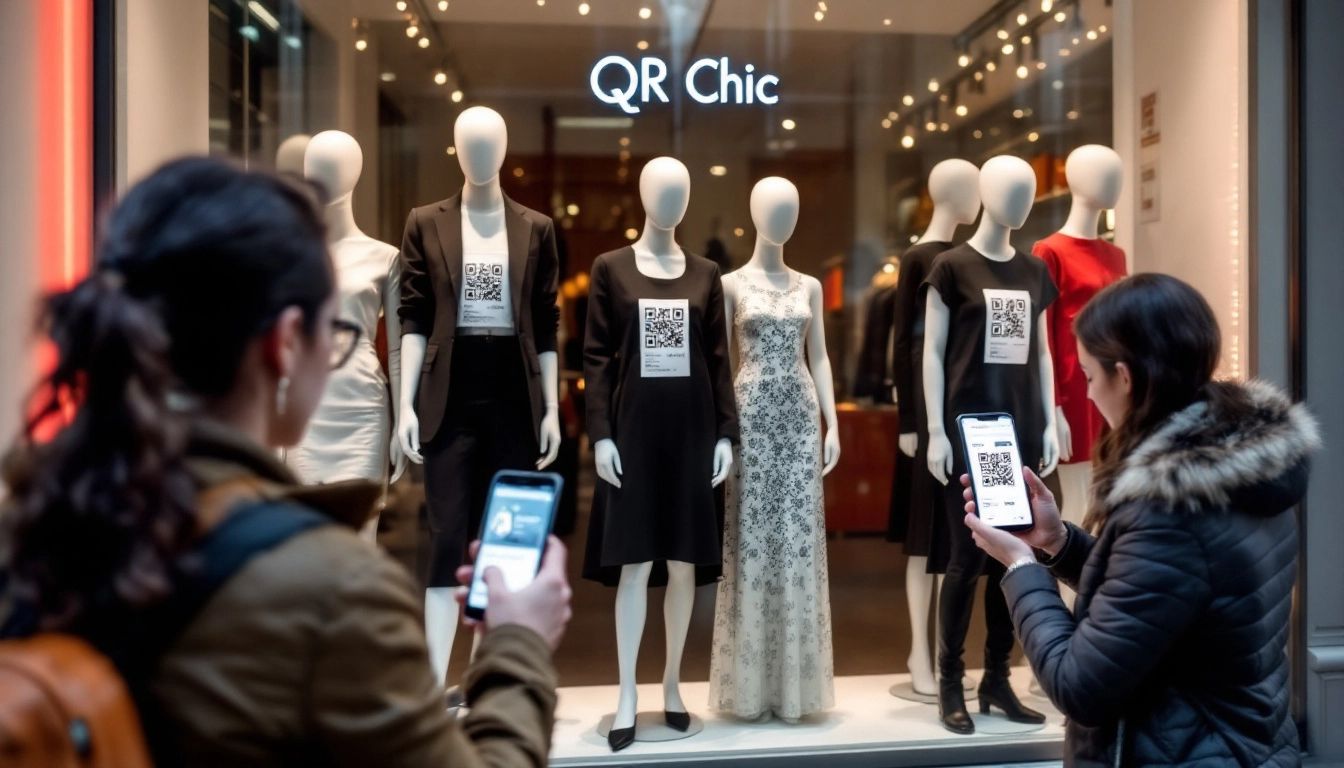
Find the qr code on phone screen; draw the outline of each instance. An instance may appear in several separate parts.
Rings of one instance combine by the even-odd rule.
[[[681,308],[657,307],[645,307],[644,312],[644,349],[680,348],[685,346],[684,332],[685,326],[685,310]]]
[[[1023,299],[993,297],[990,301],[990,336],[997,338],[1014,338],[1023,339],[1027,338],[1027,301]]]
[[[1007,451],[987,452],[979,454],[978,458],[979,464],[981,486],[987,488],[1009,486],[1014,483],[1014,477],[1011,456],[1011,452]]]

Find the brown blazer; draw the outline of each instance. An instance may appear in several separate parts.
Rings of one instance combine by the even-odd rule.
[[[445,200],[413,209],[406,224],[401,251],[402,268],[400,317],[402,334],[424,335],[428,341],[417,397],[417,407],[422,443],[428,444],[440,430],[447,403],[463,264],[461,220],[461,193]],[[509,280],[515,325],[524,362],[534,424],[539,426],[544,413],[538,353],[555,351],[559,312],[556,302],[559,269],[554,225],[550,217],[522,206],[505,196],[505,218],[509,258]]]

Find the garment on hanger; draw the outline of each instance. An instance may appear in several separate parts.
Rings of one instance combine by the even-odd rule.
[[[854,398],[869,398],[878,403],[892,403],[892,317],[895,310],[895,296],[898,286],[894,283],[881,283],[870,288],[862,303],[863,311],[862,332],[853,390]]]
[[[583,576],[616,586],[622,565],[672,560],[697,565],[697,583],[715,582],[721,573],[720,520],[712,481],[714,448],[719,439],[738,440],[738,423],[729,368],[722,288],[717,265],[687,252],[685,274],[673,279],[652,278],[638,271],[634,249],[627,247],[599,256],[593,265],[584,351],[589,441],[614,440],[624,472],[620,489],[600,480],[595,487]],[[659,567],[650,583],[666,580]]]
[[[928,557],[935,537],[934,531],[943,526],[941,495],[937,493],[936,482],[927,470],[927,417],[923,393],[922,366],[925,313],[925,293],[921,288],[937,256],[951,248],[951,242],[929,241],[914,245],[902,255],[893,301],[892,322],[893,344],[893,378],[896,390],[900,433],[914,432],[919,439],[914,459],[908,459],[898,450],[887,539],[904,543],[906,555]],[[943,554],[935,562],[946,562]],[[945,535],[939,535],[938,540],[945,541]]]
[[[710,674],[710,701],[713,708],[750,718],[769,712],[783,718],[797,718],[829,708],[834,705],[832,638],[822,474],[822,435],[817,393],[805,357],[805,341],[813,316],[802,276],[794,272],[785,291],[760,286],[739,277],[732,325],[739,358],[734,385],[742,438],[728,485],[723,554],[723,577],[718,586]]]
[[[1118,247],[1099,238],[1087,239],[1056,233],[1036,243],[1032,254],[1042,259],[1059,290],[1060,300],[1048,310],[1048,330],[1053,357],[1056,405],[1062,409],[1070,428],[1072,442],[1070,463],[1090,462],[1093,448],[1105,426],[1105,421],[1087,395],[1087,382],[1079,363],[1073,325],[1075,318],[1096,293],[1127,274],[1125,252]]]
[[[285,461],[305,483],[325,483],[359,478],[381,484],[387,477],[393,413],[387,376],[377,354],[375,345],[390,286],[401,280],[397,248],[371,238],[348,238],[330,247],[338,283],[341,318],[359,325],[361,332],[356,349],[345,365],[330,374],[324,393],[300,443],[285,453]],[[392,359],[389,364],[399,366],[399,359]]]

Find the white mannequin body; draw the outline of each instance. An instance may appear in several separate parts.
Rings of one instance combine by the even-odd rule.
[[[1123,164],[1116,150],[1100,145],[1084,145],[1071,152],[1066,162],[1066,176],[1072,196],[1070,214],[1060,232],[1075,239],[1097,240],[1100,214],[1118,204],[1123,185]],[[1059,471],[1064,503],[1061,511],[1065,519],[1076,524],[1080,523],[1085,513],[1091,485],[1092,469],[1090,461],[1081,461],[1076,463],[1060,464]],[[1062,461],[1073,459],[1071,432],[1062,408],[1056,407],[1056,419]]]
[[[284,143],[290,145],[302,138],[304,150],[302,169],[304,177],[322,185],[332,199],[324,211],[327,230],[327,241],[339,282],[349,277],[367,281],[367,273],[371,266],[380,277],[383,320],[388,339],[389,376],[393,393],[399,390],[400,368],[400,325],[397,311],[400,300],[400,287],[395,270],[386,269],[387,262],[395,258],[397,248],[371,238],[360,230],[355,222],[352,205],[353,191],[361,175],[363,158],[359,145],[351,136],[339,131],[324,131],[312,137],[293,137]],[[394,467],[393,482],[405,469],[405,458],[398,441],[393,434],[387,447],[388,457]],[[374,540],[378,523],[375,516],[362,531],[367,539]],[[398,405],[393,398],[391,415],[394,424]],[[374,264],[368,264],[370,255],[374,255]]]
[[[791,285],[794,273],[783,261],[783,247],[796,228],[799,211],[799,195],[795,185],[782,177],[767,177],[756,184],[751,192],[750,209],[757,236],[753,254],[745,266],[724,276],[722,280],[726,315],[730,322],[734,315],[740,280],[784,291]],[[812,320],[808,328],[806,350],[810,373],[813,380],[825,425],[823,448],[823,475],[828,474],[838,463],[840,451],[832,370],[825,344],[821,282],[810,276],[801,275],[812,312]],[[730,340],[729,351],[735,367],[736,352]]]
[[[952,242],[957,226],[973,224],[980,210],[979,169],[970,162],[960,159],[948,159],[935,165],[929,176],[929,193],[935,207],[930,223],[918,242]],[[913,556],[907,558],[905,586],[912,631],[912,644],[908,663],[914,692],[932,696],[936,691],[936,680],[929,640],[929,623],[932,596],[937,594],[940,577],[927,572],[927,557]],[[918,434],[912,430],[902,432],[899,437],[899,448],[907,457],[915,457],[918,445]]]
[[[978,229],[967,243],[984,257],[998,261],[1010,261],[1016,253],[1009,240],[1011,233],[1025,223],[1035,196],[1035,177],[1030,165],[1017,157],[997,156],[986,162],[980,172],[980,192],[984,210]],[[954,460],[952,446],[944,426],[945,370],[944,363],[950,319],[950,311],[935,288],[927,289],[923,367],[923,381],[929,433],[928,470],[943,486],[949,482]],[[1053,372],[1047,329],[1042,310],[1037,326],[1042,403],[1046,421],[1043,437],[1043,476],[1053,472],[1059,460],[1059,446],[1055,415]]]
[[[677,279],[686,272],[686,256],[675,240],[675,229],[684,216],[689,202],[690,174],[682,163],[668,156],[652,159],[640,173],[640,193],[647,217],[642,236],[633,244],[637,269],[644,275],[660,279]],[[634,727],[638,706],[635,667],[647,615],[647,586],[653,562],[623,565],[615,599],[619,678],[619,698],[611,730]],[[694,565],[685,562],[667,561],[668,581],[664,601],[666,636],[666,659],[663,683],[665,712],[687,712],[679,691],[681,663],[694,600],[695,584]],[[619,489],[622,471],[619,453],[613,439],[602,439],[593,446],[597,476]],[[725,438],[716,442],[711,482],[714,487],[725,481],[732,464],[731,442]]]
[[[456,120],[454,131],[456,154],[465,177],[462,193],[462,207],[468,214],[463,224],[490,226],[496,214],[501,217],[505,201],[498,177],[507,149],[507,131],[502,116],[487,107],[473,107],[464,111]],[[427,346],[426,336],[408,333],[402,339],[400,400],[397,435],[405,455],[417,464],[422,463],[419,422],[415,410],[415,400]],[[432,665],[439,680],[445,679],[458,622],[458,606],[453,597],[454,588],[441,587],[426,589],[426,631]],[[560,444],[558,405],[558,361],[556,352],[543,352],[538,355],[545,411],[539,431],[539,448],[542,454],[537,463],[538,470],[548,466],[558,455]]]

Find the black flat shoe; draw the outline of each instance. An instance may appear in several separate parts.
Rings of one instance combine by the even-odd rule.
[[[1016,723],[1031,724],[1043,724],[1046,720],[1046,716],[1023,705],[1012,688],[1007,677],[986,677],[981,684],[978,691],[981,714],[989,714],[991,706],[1004,711],[1009,720]]]
[[[684,733],[688,731],[691,723],[691,718],[688,712],[680,712],[664,711],[665,720],[667,725],[676,731]]]
[[[610,730],[607,739],[611,752],[618,752],[632,745],[635,740],[635,726],[626,728]]]
[[[960,735],[969,735],[975,733],[975,726],[966,708],[963,688],[961,679],[949,679],[940,679],[938,701],[940,721],[947,730]]]

